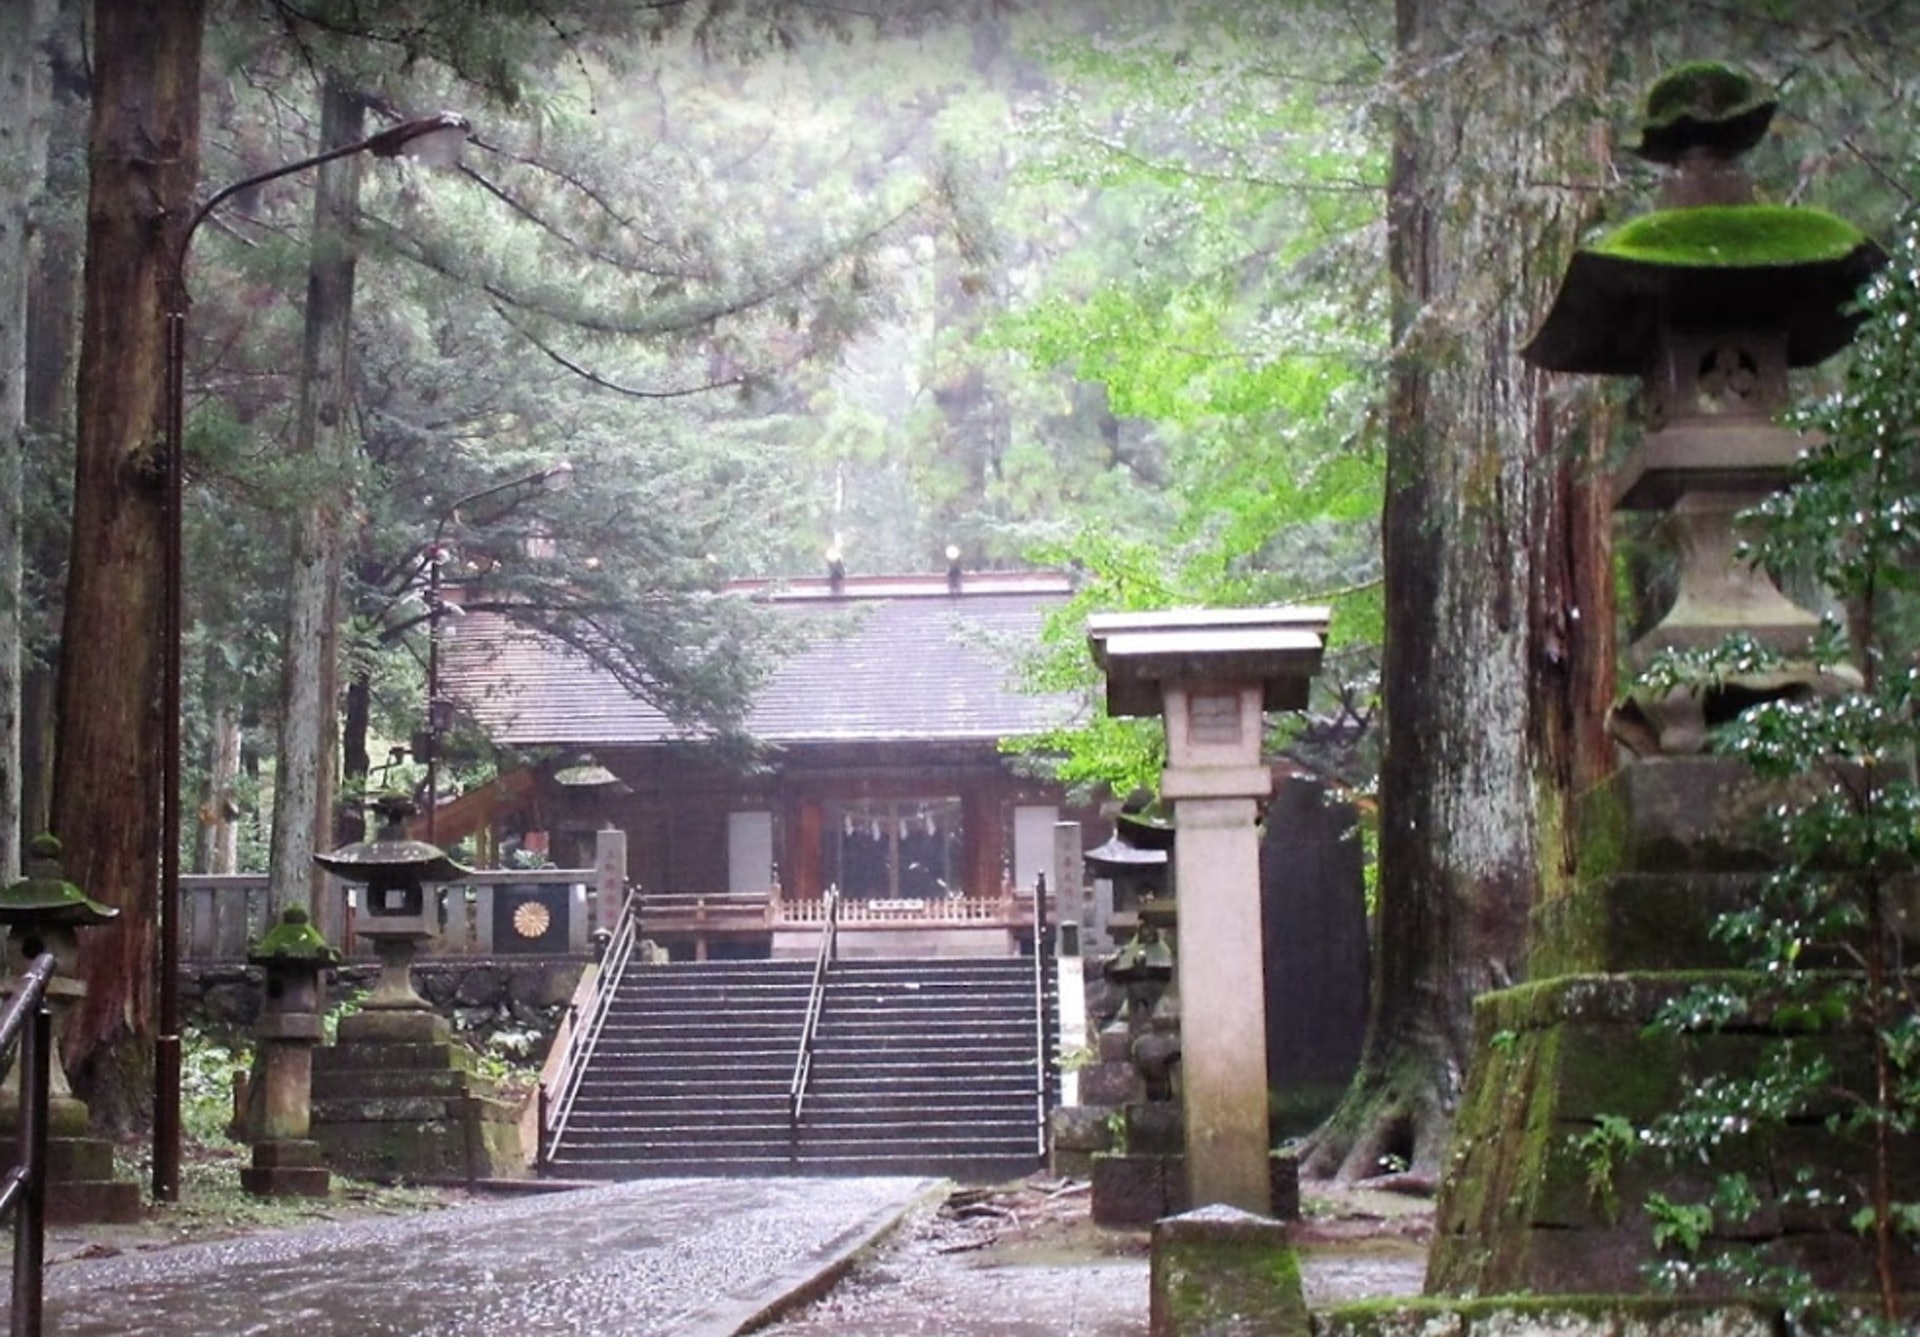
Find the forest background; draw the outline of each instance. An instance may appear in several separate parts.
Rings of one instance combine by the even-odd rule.
[[[1915,63],[1906,4],[1699,3],[1684,12],[1622,0],[1550,4],[913,2],[870,13],[812,4],[211,0],[165,6],[18,0],[1,11],[0,238],[0,749],[0,873],[18,867],[19,833],[52,827],[75,846],[70,874],[133,915],[89,966],[93,997],[72,1055],[102,1090],[141,1091],[153,884],[154,458],[165,271],[193,206],[215,187],[445,106],[470,116],[475,132],[455,169],[357,159],[245,193],[197,231],[187,265],[186,799],[198,867],[272,866],[280,899],[303,896],[310,849],[340,838],[338,799],[416,781],[419,733],[433,569],[484,580],[485,597],[589,649],[674,715],[727,729],[765,662],[769,632],[713,593],[727,577],[817,574],[831,545],[854,572],[1002,566],[1068,565],[1083,583],[1031,675],[1039,688],[1089,681],[1077,616],[1092,608],[1332,601],[1336,634],[1313,723],[1284,745],[1378,805],[1377,992],[1363,1078],[1317,1150],[1323,1169],[1436,1168],[1467,1048],[1467,1000],[1521,973],[1525,907],[1571,858],[1556,813],[1604,767],[1615,631],[1658,603],[1659,563],[1635,534],[1616,548],[1601,472],[1626,423],[1615,388],[1550,383],[1516,358],[1579,238],[1646,205],[1652,172],[1621,153],[1639,90],[1664,63],[1708,55],[1748,61],[1786,100],[1755,173],[1783,200],[1830,205],[1878,235],[1907,201]],[[1154,771],[1151,733],[1098,723],[1042,743],[1068,780],[1126,785]],[[139,1120],[132,1094],[94,1107],[111,1124]],[[571,488],[516,486],[566,460]]]

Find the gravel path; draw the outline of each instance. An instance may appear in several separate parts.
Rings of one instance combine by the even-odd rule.
[[[46,1331],[66,1337],[171,1337],[295,1333],[302,1337],[369,1337],[373,1335],[613,1334],[727,1337],[869,1241],[930,1187],[926,1181],[902,1179],[790,1180],[650,1180],[392,1219],[254,1235],[226,1241],[62,1265],[49,1272]]]

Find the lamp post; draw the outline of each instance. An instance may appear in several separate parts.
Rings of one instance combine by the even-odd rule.
[[[448,526],[458,520],[461,508],[483,499],[523,487],[537,487],[546,491],[561,491],[571,484],[573,467],[569,461],[563,460],[539,470],[464,495],[443,509],[426,552],[428,633],[426,727],[424,732],[425,800],[424,836],[429,845],[436,841],[436,815],[438,804],[438,743],[442,731],[449,722],[439,694],[439,659],[440,625],[444,607],[441,595],[441,569],[450,555],[445,542]]]
[[[470,133],[470,122],[458,113],[444,112],[402,122],[364,139],[238,180],[215,193],[195,211],[184,230],[164,277],[165,347],[164,491],[162,537],[162,684],[161,831],[158,954],[158,1032],[155,1055],[153,1193],[157,1201],[179,1200],[181,1062],[179,1005],[180,909],[181,656],[183,632],[183,522],[185,331],[191,301],[186,282],[186,262],[196,230],[217,207],[242,191],[343,158],[368,153],[378,157],[412,156],[428,162],[445,162]]]

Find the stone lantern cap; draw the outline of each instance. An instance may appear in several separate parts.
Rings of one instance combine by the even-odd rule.
[[[1107,710],[1114,716],[1154,716],[1161,712],[1164,684],[1185,681],[1242,681],[1262,683],[1266,711],[1303,709],[1307,705],[1309,681],[1321,664],[1330,612],[1323,606],[1236,609],[1184,609],[1096,615],[1088,620],[1088,635],[1094,658],[1107,675]]]
[[[280,920],[249,952],[248,961],[256,965],[308,964],[318,968],[337,965],[342,958],[340,952],[328,943],[312,923],[308,910],[299,906],[288,906],[283,910]]]
[[[120,911],[90,899],[82,889],[64,879],[59,840],[48,833],[36,837],[30,845],[26,877],[0,890],[0,923],[94,925],[105,923],[117,917]]]
[[[1096,867],[1135,868],[1151,866],[1163,867],[1169,862],[1169,852],[1163,848],[1145,848],[1132,844],[1117,834],[1101,845],[1088,850],[1083,855],[1084,861]]]
[[[1850,224],[1821,210],[1756,203],[1745,172],[1728,164],[1761,141],[1770,123],[1775,104],[1747,72],[1708,61],[1679,66],[1656,82],[1648,95],[1640,142],[1632,151],[1677,170],[1668,180],[1667,207],[1633,220],[1576,253],[1546,319],[1521,356],[1544,370],[1607,375],[1646,375],[1660,358],[1667,331],[1689,330],[1782,337],[1788,367],[1813,366],[1847,345],[1859,320],[1848,308],[1861,285],[1886,259],[1884,251]]]
[[[1630,150],[1646,160],[1667,164],[1676,163],[1688,150],[1702,148],[1728,158],[1749,151],[1764,138],[1777,104],[1749,71],[1721,62],[1695,61],[1673,67],[1654,82],[1645,96],[1639,141]]]
[[[313,855],[314,862],[348,881],[391,885],[447,882],[461,879],[470,873],[437,846],[408,838],[404,822],[415,810],[413,803],[403,797],[388,795],[373,804],[383,821],[374,840],[353,842],[330,853]]]
[[[1811,208],[1750,204],[1668,209],[1637,219],[1575,254],[1547,318],[1520,355],[1544,370],[1606,375],[1640,375],[1650,369],[1664,329],[1685,327],[1784,333],[1789,366],[1813,366],[1849,344],[1859,319],[1847,309],[1863,283],[1885,262],[1885,251],[1842,219]]]

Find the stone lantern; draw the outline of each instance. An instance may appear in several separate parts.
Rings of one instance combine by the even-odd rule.
[[[1084,852],[1083,860],[1095,877],[1107,882],[1109,903],[1101,907],[1101,930],[1113,940],[1124,939],[1139,927],[1142,905],[1169,895],[1170,851],[1173,841],[1171,824],[1148,816],[1145,796],[1131,797],[1115,817],[1113,834],[1102,844]]]
[[[73,1093],[66,1077],[58,1039],[75,1004],[86,996],[86,985],[78,977],[79,929],[109,923],[120,911],[95,901],[63,877],[60,841],[43,833],[30,845],[26,877],[0,890],[0,924],[6,925],[9,974],[16,980],[41,953],[52,953],[57,968],[45,992],[52,1016],[52,1048],[49,1058],[49,1177],[46,1218],[53,1223],[130,1222],[140,1218],[140,1186],[113,1177],[113,1143],[90,1135],[89,1110]],[[8,1093],[0,1096],[0,1126],[10,1135],[17,1133],[17,1086],[20,1076],[17,1063],[6,1079]]]
[[[1740,965],[1714,927],[1720,915],[1752,906],[1779,853],[1760,832],[1781,792],[1739,758],[1703,753],[1708,728],[1760,700],[1843,689],[1844,678],[1804,660],[1814,620],[1735,554],[1734,513],[1785,483],[1804,442],[1772,421],[1788,400],[1787,373],[1840,351],[1855,328],[1848,304],[1884,254],[1847,223],[1816,210],[1759,204],[1738,159],[1766,133],[1775,106],[1741,70],[1692,63],[1652,85],[1635,153],[1670,169],[1657,209],[1576,254],[1545,323],[1522,355],[1542,369],[1639,378],[1647,432],[1613,480],[1618,507],[1671,512],[1682,539],[1678,597],[1663,619],[1628,651],[1629,667],[1642,667],[1660,651],[1708,648],[1739,631],[1780,653],[1784,669],[1728,679],[1710,692],[1632,693],[1614,709],[1613,734],[1638,755],[1576,796],[1567,815],[1576,853],[1571,876],[1547,879],[1530,914],[1527,983],[1475,999],[1476,1034],[1439,1192],[1425,1287],[1431,1294],[1621,1293],[1643,1289],[1656,1252],[1643,1204],[1650,1192],[1691,1194],[1726,1169],[1750,1175],[1766,1208],[1730,1228],[1777,1266],[1807,1268],[1825,1290],[1871,1289],[1855,1230],[1789,1185],[1836,1162],[1838,1138],[1786,1136],[1760,1153],[1744,1147],[1685,1169],[1629,1157],[1606,1194],[1597,1194],[1578,1138],[1609,1118],[1644,1126],[1672,1110],[1686,1091],[1726,1075],[1749,1077],[1766,1041],[1763,1017],[1676,1037],[1650,1028],[1666,1005]],[[1722,1241],[1710,1235],[1698,1255],[1710,1258]],[[1845,1029],[1821,1035],[1822,1045],[1839,1045]]]
[[[381,963],[381,974],[361,1010],[341,1020],[342,1041],[361,1037],[395,1043],[445,1041],[448,1025],[412,987],[411,964],[420,944],[438,935],[438,907],[429,905],[425,884],[455,880],[469,872],[436,846],[409,838],[404,825],[415,809],[408,799],[388,794],[373,805],[382,822],[373,840],[352,843],[331,853],[313,855],[315,863],[345,880],[365,884],[364,912],[355,925],[356,935],[370,940]]]
[[[1647,431],[1613,482],[1616,508],[1671,513],[1680,549],[1676,599],[1662,620],[1629,649],[1628,667],[1640,671],[1661,651],[1709,649],[1737,631],[1786,656],[1804,655],[1818,619],[1783,596],[1768,576],[1737,557],[1734,515],[1785,483],[1804,441],[1773,420],[1789,404],[1788,370],[1815,365],[1847,345],[1856,322],[1847,306],[1885,254],[1851,225],[1821,210],[1755,203],[1753,184],[1737,160],[1765,136],[1775,107],[1749,75],[1729,66],[1703,62],[1678,67],[1649,90],[1637,155],[1668,168],[1656,209],[1575,253],[1549,314],[1521,356],[1543,370],[1638,377]],[[1707,726],[1757,699],[1841,687],[1846,678],[1808,665],[1729,680],[1711,692],[1631,693],[1616,711],[1615,735],[1637,751],[1676,754],[1703,751]]]
[[[252,1165],[241,1170],[242,1187],[258,1196],[327,1196],[331,1175],[321,1162],[319,1144],[310,1139],[313,1049],[322,1041],[322,975],[340,962],[340,953],[323,939],[303,907],[291,906],[249,954],[248,961],[264,970],[266,999],[255,1029],[260,1051],[249,1087],[246,1135],[253,1148]]]
[[[407,799],[389,795],[374,805],[382,820],[374,840],[347,845],[314,861],[342,878],[365,885],[364,909],[355,932],[372,943],[382,965],[377,984],[361,1008],[340,1019],[337,1044],[313,1051],[312,1134],[332,1168],[368,1179],[475,1180],[524,1175],[526,1166],[515,1109],[495,1097],[492,1084],[475,1072],[472,1052],[451,1041],[451,1026],[412,986],[411,963],[419,945],[438,934],[438,916],[426,884],[456,880],[468,872],[434,845],[407,838],[404,824],[414,807]]]
[[[1264,1215],[1274,1211],[1266,1070],[1265,999],[1258,865],[1258,807],[1271,791],[1271,775],[1262,755],[1265,711],[1304,709],[1309,679],[1320,664],[1328,618],[1325,608],[1263,608],[1096,616],[1088,624],[1094,658],[1105,671],[1108,710],[1115,715],[1162,715],[1169,754],[1160,794],[1173,805],[1173,881],[1180,894],[1174,987],[1184,1027],[1179,1060],[1189,1206],[1219,1203]]]

